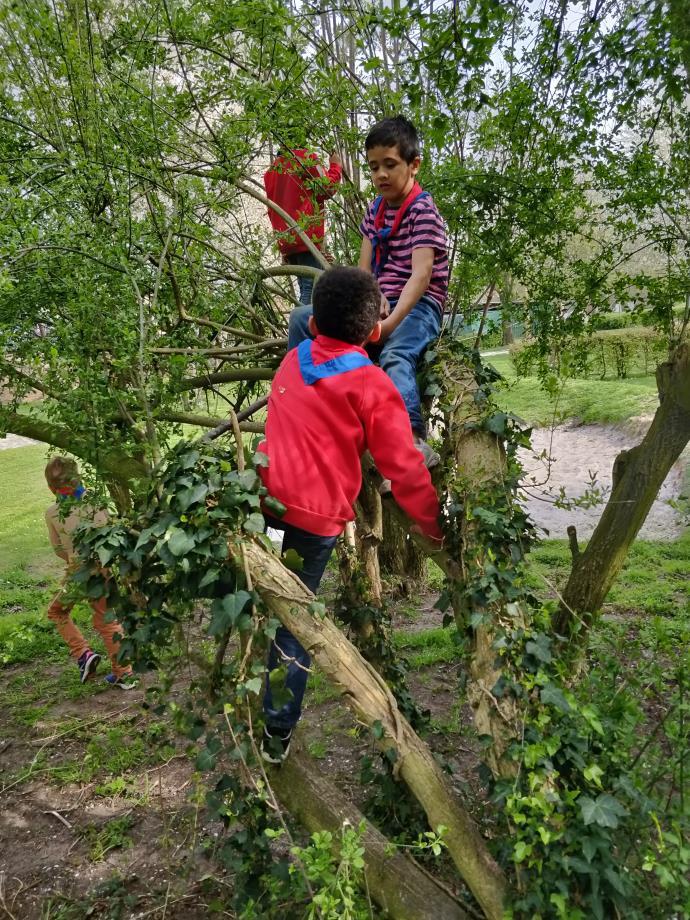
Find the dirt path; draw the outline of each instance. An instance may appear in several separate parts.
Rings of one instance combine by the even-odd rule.
[[[597,487],[603,491],[605,501],[610,493],[613,464],[618,453],[639,443],[641,435],[610,426],[569,424],[550,429],[535,429],[532,436],[533,452],[520,451],[526,474],[523,485],[528,496],[527,507],[540,528],[546,530],[551,538],[565,538],[567,525],[574,524],[580,537],[590,537],[603,509],[602,503],[590,508],[575,508],[568,510],[554,506],[553,500],[562,487],[570,499],[583,495],[589,486],[592,475],[596,476]],[[671,471],[656,500],[640,533],[642,539],[663,540],[676,539],[682,532],[684,527],[667,501],[678,497],[683,487],[684,471],[688,464],[688,458],[682,458]]]
[[[14,434],[9,433],[0,439],[0,450],[30,446],[40,443],[34,440]]]

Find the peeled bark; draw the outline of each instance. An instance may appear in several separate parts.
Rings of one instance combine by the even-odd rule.
[[[613,490],[597,526],[584,551],[574,555],[572,569],[554,625],[560,635],[569,636],[577,634],[581,641],[586,637],[590,625],[622,567],[631,545],[638,533],[667,475],[690,440],[690,347],[685,344],[679,347],[670,361],[659,366],[657,376],[660,403],[647,434],[639,445],[619,455],[614,466]]]
[[[311,832],[325,829],[337,836],[345,821],[355,828],[365,821],[362,843],[365,849],[366,875],[367,887],[374,901],[394,920],[464,920],[470,916],[458,902],[411,859],[399,852],[387,853],[389,842],[335,786],[318,769],[312,760],[299,751],[293,751],[279,770],[273,771],[270,776],[271,785],[279,800],[297,820]]]
[[[243,551],[254,585],[270,612],[283,623],[309,652],[322,671],[340,690],[343,697],[361,720],[370,727],[377,723],[381,726],[380,747],[394,748],[397,754],[396,767],[398,773],[425,810],[431,828],[446,827],[445,841],[450,855],[464,880],[490,920],[502,918],[507,880],[491,855],[474,822],[456,798],[430,749],[416,734],[401,713],[388,686],[331,620],[314,615],[308,608],[314,598],[297,577],[283,566],[278,558],[255,541],[243,542]]]

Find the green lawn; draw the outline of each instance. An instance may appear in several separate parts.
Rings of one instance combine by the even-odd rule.
[[[18,567],[26,567],[29,572],[38,575],[55,575],[60,569],[60,563],[55,556],[49,543],[44,518],[44,512],[51,502],[51,494],[46,485],[43,473],[46,462],[46,450],[42,445],[0,451],[0,481],[2,485],[2,501],[0,505],[0,574]]]
[[[501,407],[512,412],[530,424],[549,427],[554,421],[576,418],[585,423],[614,424],[624,422],[633,417],[653,413],[658,402],[656,383],[654,376],[638,376],[621,380],[603,380],[571,379],[561,382],[556,397],[546,392],[537,377],[517,378],[509,355],[497,355],[486,359],[505,379],[505,386],[498,394],[498,401]]]

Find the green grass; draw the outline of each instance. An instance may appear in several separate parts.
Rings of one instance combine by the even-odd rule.
[[[29,447],[0,450],[0,481],[2,485],[2,501],[0,505],[0,575],[11,569],[22,567],[33,573],[55,575],[60,571],[61,563],[55,556],[49,543],[44,514],[51,501],[51,495],[47,488],[43,474],[46,461],[46,451],[44,447]]]
[[[545,391],[537,377],[517,378],[509,355],[497,355],[486,360],[505,377],[506,385],[497,393],[498,403],[503,410],[512,412],[530,424],[543,426],[573,418],[588,424],[618,424],[636,416],[652,413],[658,403],[656,382],[654,376],[638,376],[622,380],[595,380],[573,379],[562,381],[556,398]]]
[[[690,532],[674,542],[637,541],[632,547],[621,573],[612,587],[606,600],[606,608],[621,611],[635,611],[640,615],[672,617],[687,608],[690,591]],[[549,591],[546,582],[557,587],[562,587],[570,571],[570,553],[567,542],[563,540],[551,540],[543,543],[530,554],[529,583],[537,591]]]

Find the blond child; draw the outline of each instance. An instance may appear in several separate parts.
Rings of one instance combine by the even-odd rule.
[[[77,561],[72,536],[79,526],[88,523],[101,525],[107,522],[107,515],[102,511],[95,511],[82,500],[85,493],[76,462],[69,458],[57,456],[50,460],[45,469],[45,475],[48,486],[56,497],[56,502],[46,510],[45,516],[51,543],[57,555],[66,562],[66,571],[59,591],[49,605],[48,616],[69,648],[71,655],[77,660],[82,684],[94,675],[100,661],[101,656],[91,650],[79,629],[70,617],[74,602],[66,599],[68,580],[75,569]],[[105,622],[107,603],[105,598],[89,600],[93,613],[93,626],[101,636],[111,661],[112,672],[104,678],[110,685],[125,690],[133,689],[136,685],[132,679],[132,667],[120,665],[117,658],[120,646],[115,637],[124,631],[116,621]]]

